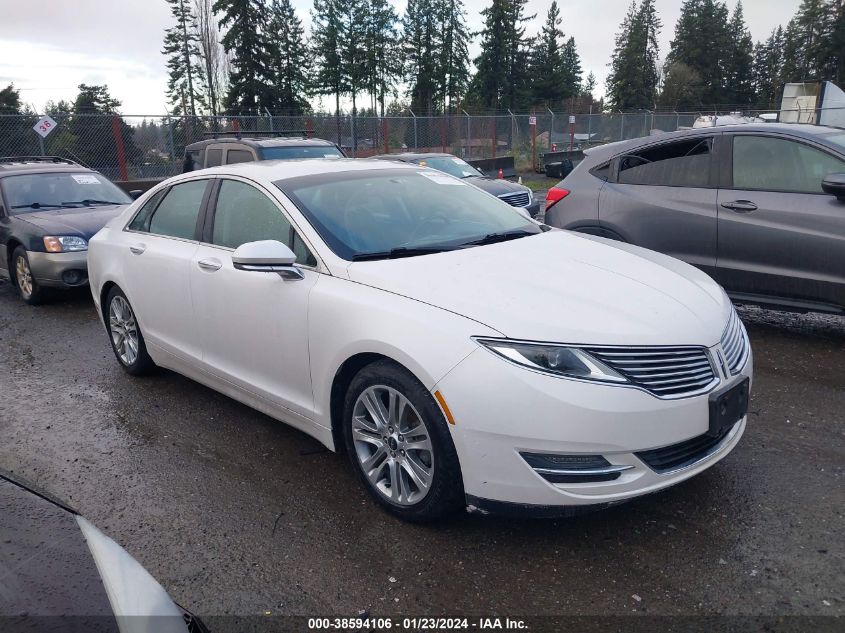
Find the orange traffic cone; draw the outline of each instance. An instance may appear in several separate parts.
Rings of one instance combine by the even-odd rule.
[[[504,177],[503,173],[503,169],[500,167],[498,171],[497,179],[503,179]]]

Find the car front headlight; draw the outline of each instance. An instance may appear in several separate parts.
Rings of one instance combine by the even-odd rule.
[[[617,383],[628,383],[626,378],[581,348],[551,344],[515,341],[505,339],[475,338],[477,342],[496,354],[518,365],[545,373],[587,380]]]
[[[87,250],[88,246],[87,241],[83,238],[75,236],[47,236],[42,239],[47,252],[54,253],[82,251]]]

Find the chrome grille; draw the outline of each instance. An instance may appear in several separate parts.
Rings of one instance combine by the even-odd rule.
[[[526,190],[525,192],[519,192],[500,195],[498,197],[510,205],[516,207],[527,207],[530,202],[530,198],[529,194]]]
[[[745,329],[736,311],[732,309],[732,314],[724,331],[721,338],[721,346],[732,375],[738,374],[745,364],[749,351],[749,343]]]
[[[706,349],[702,347],[610,347],[584,348],[591,354],[624,376],[634,384],[661,398],[679,398],[702,393],[712,387],[718,380]]]

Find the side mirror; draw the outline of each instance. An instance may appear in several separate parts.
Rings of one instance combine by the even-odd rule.
[[[133,190],[129,191],[129,196],[130,196],[132,200],[136,200],[144,193],[143,190]]]
[[[822,190],[826,193],[833,195],[841,202],[845,202],[845,173],[834,173],[826,175],[822,181]]]
[[[237,248],[232,255],[232,261],[235,269],[256,272],[266,272],[275,273],[285,279],[295,280],[304,278],[303,274],[295,265],[296,257],[289,247],[277,240],[264,240],[246,243]]]

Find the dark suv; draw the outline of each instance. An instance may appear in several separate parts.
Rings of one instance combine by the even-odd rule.
[[[88,240],[132,201],[130,197],[101,174],[69,160],[49,157],[16,157],[0,158],[0,275],[9,276],[25,302],[35,304],[43,300],[46,287],[70,288],[87,284],[87,256]],[[132,192],[133,197],[141,192]]]
[[[185,165],[183,172],[210,167],[246,162],[265,160],[313,158],[342,158],[346,156],[337,145],[323,139],[307,138],[275,138],[226,137],[208,139],[190,144],[186,148]]]
[[[845,130],[819,126],[769,123],[703,128],[663,134],[591,148],[577,168],[547,194],[545,222],[552,226],[603,236],[659,251],[693,264],[714,277],[736,301],[802,311],[810,310],[845,314]]]

